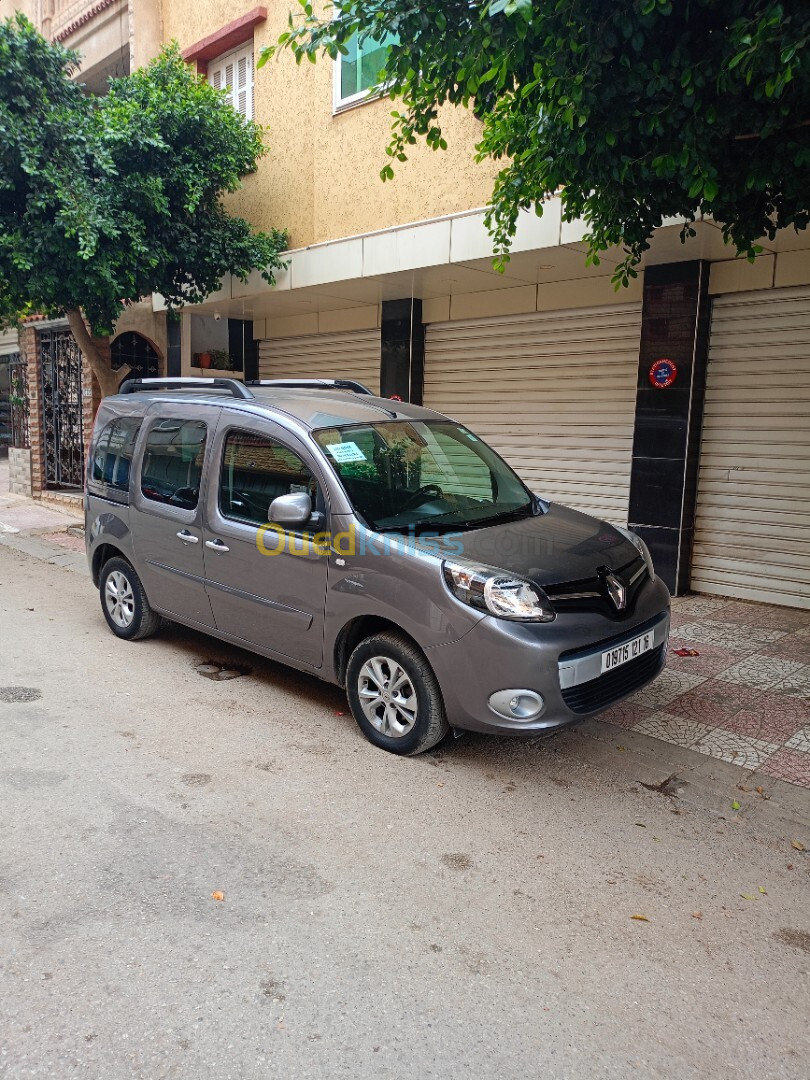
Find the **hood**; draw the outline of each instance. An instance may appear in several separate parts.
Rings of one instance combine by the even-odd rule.
[[[528,579],[542,586],[593,578],[598,568],[618,569],[639,558],[638,550],[610,524],[557,504],[550,504],[547,512],[533,517],[468,531],[417,539],[417,545],[450,560],[456,557],[507,571]]]

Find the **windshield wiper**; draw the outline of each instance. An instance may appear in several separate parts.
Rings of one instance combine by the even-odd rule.
[[[472,518],[460,521],[448,521],[447,519],[469,512],[469,507],[465,507],[432,517],[425,517],[413,522],[397,525],[375,526],[377,532],[397,532],[418,534],[427,531],[466,531],[511,519],[527,517],[532,515],[533,505],[528,503],[523,506],[482,518]]]

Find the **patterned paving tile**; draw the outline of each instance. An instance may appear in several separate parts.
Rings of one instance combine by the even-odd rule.
[[[810,703],[810,665],[806,665],[798,670],[793,672],[775,686],[775,690],[785,695],[802,699]]]
[[[722,671],[717,677],[725,681],[738,683],[749,686],[770,689],[788,678],[800,672],[804,666],[800,662],[758,654],[754,654]]]
[[[806,664],[810,664],[810,636],[804,636],[796,631],[776,642],[762,646],[758,651],[763,655],[773,655],[785,659],[799,661]]]
[[[801,729],[802,717],[788,712],[775,712],[757,707],[742,710],[732,717],[721,722],[718,726],[718,730],[722,729],[745,737],[768,742],[776,742],[781,745],[794,735]]]
[[[779,744],[750,738],[719,729],[713,729],[693,743],[691,748],[703,754],[729,762],[751,770],[761,768],[779,748]]]
[[[810,755],[794,749],[783,748],[778,750],[761,766],[760,771],[769,775],[800,786],[810,787]]]
[[[679,638],[695,642],[702,642],[745,652],[757,652],[760,646],[776,642],[785,635],[785,631],[769,629],[750,628],[745,626],[706,619],[679,626],[678,631]]]
[[[699,595],[693,595],[685,597],[672,598],[672,611],[680,615],[685,614],[692,615],[696,617],[704,617],[723,608],[730,602],[726,599]]]
[[[769,691],[711,678],[668,704],[667,711],[699,722],[733,731],[780,744],[810,722],[810,706],[800,699]]]
[[[712,729],[704,724],[662,712],[656,712],[651,716],[637,723],[634,730],[684,747],[690,747],[700,739],[707,737]]]
[[[633,696],[632,701],[648,708],[659,709],[705,681],[705,676],[672,670],[667,667],[654,682],[645,687]]]
[[[810,724],[801,729],[785,743],[786,748],[803,752],[810,753]]]
[[[764,629],[773,629],[789,631],[800,629],[810,625],[810,613],[799,609],[738,601],[729,601],[722,609],[722,615],[713,616],[726,622]]]
[[[654,683],[601,715],[606,722],[675,744],[810,789],[810,612],[705,596],[673,599],[668,667]],[[697,650],[696,657],[676,657],[673,651],[681,646]]]
[[[669,670],[712,677],[739,661],[741,653],[717,646],[687,640],[681,637],[679,631],[670,638],[667,665]],[[680,657],[676,655],[676,650],[683,647],[696,649],[700,655],[694,657]]]
[[[623,728],[632,728],[641,721],[655,715],[653,710],[643,706],[631,698],[615,705],[605,712],[599,715],[599,719]]]

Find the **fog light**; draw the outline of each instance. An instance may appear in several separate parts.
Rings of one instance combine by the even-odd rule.
[[[488,700],[489,708],[497,715],[505,719],[525,721],[531,721],[540,716],[544,707],[544,698],[535,691],[520,689],[508,689],[493,693]]]

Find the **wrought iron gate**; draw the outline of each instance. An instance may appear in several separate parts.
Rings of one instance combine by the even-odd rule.
[[[29,409],[27,365],[19,353],[13,353],[9,360],[9,394],[11,426],[11,446],[15,448],[29,449],[30,445],[29,424]]]
[[[83,482],[84,452],[82,422],[82,359],[80,351],[69,330],[47,330],[39,333],[42,386],[42,405],[45,484],[50,487],[81,487]]]

